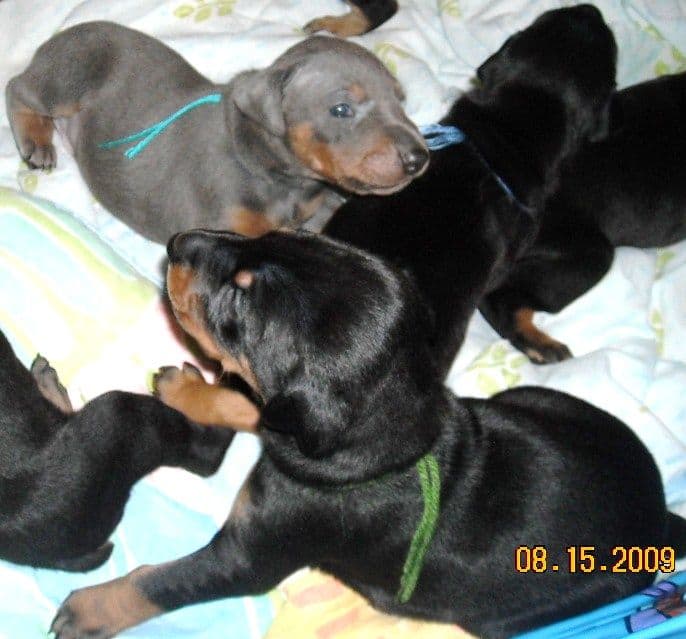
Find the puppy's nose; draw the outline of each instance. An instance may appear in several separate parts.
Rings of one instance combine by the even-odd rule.
[[[412,176],[421,172],[428,162],[429,158],[428,151],[419,147],[415,147],[401,153],[401,159],[404,172],[408,175]]]

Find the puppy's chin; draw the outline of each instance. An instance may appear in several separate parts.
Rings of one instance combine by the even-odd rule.
[[[175,311],[181,310],[184,304],[188,291],[194,280],[194,273],[191,268],[180,264],[170,263],[167,269],[166,285],[169,298]]]
[[[170,264],[167,270],[167,292],[173,314],[182,329],[194,339],[208,357],[220,361],[222,357],[221,353],[211,336],[207,331],[201,317],[199,298],[194,289],[196,273],[188,266],[180,264]]]
[[[390,185],[381,185],[366,183],[355,178],[347,178],[339,182],[338,186],[347,191],[359,195],[389,195],[398,192],[407,186],[416,176],[408,176],[400,181]]]

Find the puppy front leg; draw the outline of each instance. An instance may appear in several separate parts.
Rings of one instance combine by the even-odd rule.
[[[155,566],[142,566],[123,577],[95,586],[73,591],[60,607],[52,624],[51,631],[55,633],[55,639],[105,639],[160,614],[189,605],[227,597],[260,594],[275,586],[295,568],[275,559],[264,552],[257,552],[251,541],[250,531],[241,532],[224,528],[208,546],[178,560]]]
[[[256,405],[241,393],[221,386],[208,384],[196,367],[185,362],[182,369],[175,367],[164,367],[154,376],[154,392],[164,403],[182,413],[193,422],[201,424],[226,427],[239,431],[256,432],[260,412]]]

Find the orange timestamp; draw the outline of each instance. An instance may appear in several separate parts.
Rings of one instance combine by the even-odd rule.
[[[542,545],[529,546],[521,545],[515,549],[514,558],[515,570],[520,573],[539,573],[550,572],[585,573],[598,572],[621,573],[638,573],[642,572],[655,573],[659,571],[667,573],[674,572],[676,555],[674,548],[669,546],[659,547],[617,546],[613,547],[610,554],[613,559],[608,563],[601,563],[596,559],[596,546],[570,546],[565,549],[565,560],[562,564],[549,561],[547,548]]]

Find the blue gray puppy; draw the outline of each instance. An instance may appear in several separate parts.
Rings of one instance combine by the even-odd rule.
[[[26,71],[9,81],[6,94],[9,119],[20,154],[32,166],[45,169],[55,165],[56,155],[52,140],[55,124],[63,131],[89,189],[104,206],[146,237],[162,242],[175,232],[194,227],[228,229],[254,236],[277,227],[320,229],[347,192],[382,194],[398,191],[424,170],[429,156],[423,139],[402,109],[403,92],[398,83],[373,54],[358,45],[328,37],[312,37],[290,48],[268,68],[240,73],[227,84],[216,85],[192,68],[183,58],[153,37],[112,23],[91,21],[67,29],[40,46]],[[125,158],[120,149],[101,148],[103,142],[120,139],[160,121],[191,102],[213,93],[222,97],[218,103],[203,105],[185,114],[133,160]]]

